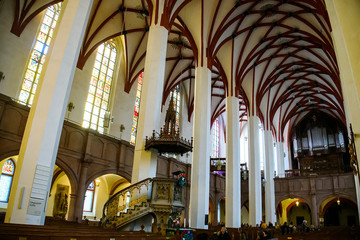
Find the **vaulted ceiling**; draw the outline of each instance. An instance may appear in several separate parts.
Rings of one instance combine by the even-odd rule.
[[[291,128],[313,110],[324,112],[345,124],[345,116],[338,68],[331,35],[331,28],[324,1],[319,0],[107,0],[95,0],[78,61],[78,68],[82,68],[90,55],[101,43],[110,39],[117,38],[124,53],[125,75],[123,76],[125,83],[124,91],[128,92],[133,87],[138,75],[143,71],[146,52],[148,31],[151,24],[158,22],[169,30],[163,98],[163,105],[171,90],[180,83],[185,91],[189,120],[194,108],[195,67],[203,64],[203,56],[207,57],[207,66],[212,72],[212,122],[226,110],[225,97],[235,95],[240,99],[239,120],[246,121],[248,115],[258,115],[263,122],[265,129],[272,130],[276,138],[282,141],[284,129],[288,123]],[[49,5],[62,1],[38,0],[17,0],[17,16],[14,21],[13,32],[19,36],[28,22]]]

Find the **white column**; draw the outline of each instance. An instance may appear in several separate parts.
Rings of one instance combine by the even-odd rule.
[[[253,226],[260,223],[262,219],[262,196],[261,169],[260,160],[259,139],[259,129],[260,119],[255,116],[248,116],[248,147],[249,149],[248,154],[249,160],[248,158],[249,168],[249,224]]]
[[[235,228],[239,228],[241,224],[241,185],[240,162],[240,135],[239,112],[239,100],[237,97],[229,96],[226,99],[226,121],[227,119],[226,128],[226,191],[225,214],[225,222],[227,227]]]
[[[356,174],[354,174],[355,189],[357,194],[356,193],[357,205],[358,213],[359,223],[360,221],[360,194],[357,193],[360,193],[359,178],[358,174],[360,174],[358,173]]]
[[[161,103],[163,91],[166,55],[166,49],[168,37],[168,30],[162,26],[156,25],[151,25],[149,31],[143,81],[140,105],[136,139],[132,177],[132,183],[135,183],[149,177],[156,177],[157,155],[156,150],[145,151],[145,140],[146,136],[151,137],[153,130],[159,131],[160,127]]]
[[[210,166],[210,149],[209,145],[210,133],[210,117],[211,107],[210,103],[211,91],[211,71],[205,67],[197,67],[195,73],[195,94],[193,126],[193,136],[194,140],[193,145],[191,176],[190,203],[190,222],[189,226],[193,228],[207,229],[209,227],[205,223],[205,215],[208,215],[209,209],[209,188]]]
[[[43,225],[45,220],[46,208],[58,147],[61,132],[66,108],[81,44],[87,23],[91,7],[93,1],[85,0],[72,0],[63,5],[64,13],[60,22],[59,28],[53,43],[53,47],[43,71],[33,105],[30,111],[22,141],[13,184],[6,215],[5,222],[9,223]]]
[[[274,164],[274,144],[273,139],[272,132],[268,130],[266,130],[265,132],[264,130],[264,135],[265,155],[264,153],[265,161],[265,181],[266,179],[265,186],[265,220],[267,223],[272,221],[273,225],[276,221],[275,208],[275,200],[274,177],[274,169],[275,171]]]
[[[283,149],[284,143],[282,142],[276,142],[276,146],[277,166],[277,175],[280,177],[285,177],[284,160],[284,147]]]

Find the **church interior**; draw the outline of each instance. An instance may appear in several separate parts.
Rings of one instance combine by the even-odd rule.
[[[297,234],[324,229],[358,229],[360,216],[360,179],[357,155],[360,150],[360,30],[356,26],[360,21],[359,0],[72,0],[0,0],[0,239],[50,239],[51,231],[62,239],[122,239],[119,234],[125,234],[129,240],[140,239],[147,234],[145,239],[166,239],[180,233],[188,237],[173,239],[196,239],[197,234],[208,234],[226,226],[234,239],[257,239],[241,229],[257,229],[263,221],[269,226],[293,225]],[[70,238],[73,230],[71,223],[82,233]],[[334,234],[351,234],[349,230]],[[279,239],[286,239],[279,231]],[[54,230],[58,224],[62,230]]]

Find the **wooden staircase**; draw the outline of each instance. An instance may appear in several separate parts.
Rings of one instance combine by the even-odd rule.
[[[152,214],[159,229],[160,226],[164,234],[168,218],[172,213],[181,211],[184,209],[185,197],[183,187],[179,186],[176,179],[149,178],[130,186],[114,194],[104,205],[102,221],[101,222],[103,227],[108,228],[120,229],[124,226],[133,222],[147,215]]]

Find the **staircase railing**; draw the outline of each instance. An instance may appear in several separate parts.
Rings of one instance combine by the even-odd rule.
[[[153,180],[152,178],[148,178],[129,186],[113,195],[105,204],[103,210],[102,224],[105,225],[112,221],[122,213],[126,212],[128,208],[142,203],[146,203],[150,201],[151,195],[151,191],[149,191],[149,187],[151,190],[151,187]]]

